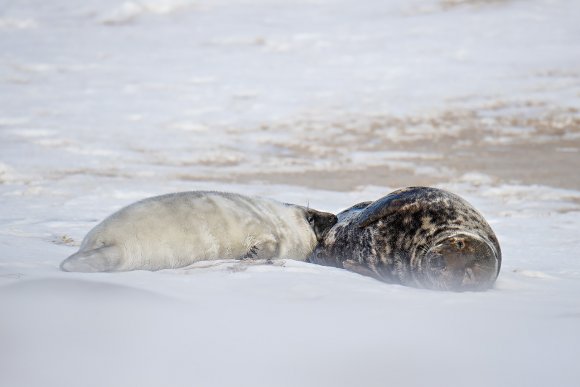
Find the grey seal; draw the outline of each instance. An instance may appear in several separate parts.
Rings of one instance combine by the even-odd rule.
[[[299,206],[256,197],[250,197],[232,193],[201,191],[194,191],[170,194],[149,198],[130,205],[116,212],[94,227],[82,241],[79,251],[63,261],[60,267],[65,271],[88,272],[103,272],[137,270],[154,270],[183,267],[202,260],[254,258],[259,259],[290,258],[305,261],[324,234],[336,221],[336,215]]]
[[[441,189],[426,187],[408,187],[391,193],[373,202],[359,203],[338,214],[338,222],[329,230],[308,260],[309,262],[343,268],[387,282],[432,289],[461,291],[468,290],[482,290],[492,287],[499,273],[501,265],[501,252],[498,239],[484,217],[469,203],[457,195]]]

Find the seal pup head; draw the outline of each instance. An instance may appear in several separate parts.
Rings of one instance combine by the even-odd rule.
[[[478,235],[463,231],[459,231],[441,237],[429,248],[425,250],[425,254],[419,259],[419,268],[423,275],[420,281],[423,286],[434,289],[460,291],[481,290],[491,288],[498,274],[500,261],[499,254],[494,245]]]
[[[338,219],[337,216],[331,213],[323,212],[315,210],[308,208],[304,208],[305,212],[306,219],[310,225],[314,232],[319,243],[323,240],[326,233],[336,224]]]

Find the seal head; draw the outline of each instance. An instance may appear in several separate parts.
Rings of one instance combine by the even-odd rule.
[[[445,237],[437,242],[434,246],[427,250],[425,255],[418,258],[419,268],[417,278],[424,274],[421,282],[430,288],[444,290],[478,290],[490,287],[495,281],[498,269],[497,264],[499,260],[494,246],[477,235],[463,232],[459,232]]]
[[[322,241],[325,235],[337,222],[337,216],[331,213],[323,212],[307,208],[306,211],[306,218],[308,222],[313,230],[316,236],[318,243]]]

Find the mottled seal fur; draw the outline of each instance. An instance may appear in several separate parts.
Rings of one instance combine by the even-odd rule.
[[[124,271],[137,269],[152,270],[183,267],[202,260],[255,258],[259,259],[286,258],[305,260],[311,253],[322,236],[336,221],[336,216],[307,208],[266,199],[251,197],[230,193],[197,191],[170,194],[149,198],[128,206],[114,213],[92,229],[83,240],[79,251],[62,262],[61,269],[65,271],[94,272]]]
[[[308,260],[313,263],[344,268],[388,282],[424,288],[447,290],[482,290],[492,287],[501,267],[501,250],[494,232],[481,214],[471,205],[459,196],[441,189],[425,187],[409,187],[394,192],[374,202],[360,203],[338,214],[338,222],[328,232]]]

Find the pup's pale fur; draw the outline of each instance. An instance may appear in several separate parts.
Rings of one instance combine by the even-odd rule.
[[[60,268],[65,271],[96,272],[139,270],[154,270],[183,267],[202,260],[255,258],[265,259],[285,257],[304,261],[310,254],[325,231],[336,222],[336,216],[302,207],[259,198],[255,198],[229,193],[196,191],[170,194],[146,199],[128,206],[111,215],[91,230],[84,239],[78,252],[63,261]]]

